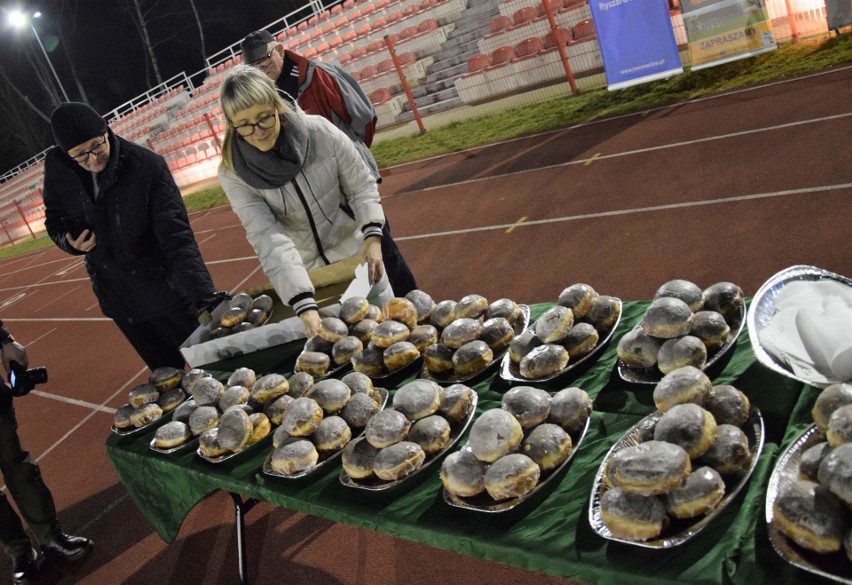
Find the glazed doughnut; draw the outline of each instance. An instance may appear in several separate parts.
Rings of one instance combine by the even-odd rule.
[[[606,295],[600,295],[595,298],[589,310],[583,318],[596,328],[597,331],[609,331],[614,325],[618,319],[621,313],[621,305],[619,300],[614,297]]]
[[[629,492],[648,496],[668,493],[678,486],[692,471],[690,458],[683,448],[671,443],[659,441],[648,441],[617,451],[612,457],[606,472],[608,484]]]
[[[331,359],[328,354],[315,351],[303,351],[297,358],[294,371],[299,372],[305,372],[315,377],[324,376],[330,367]]]
[[[518,386],[506,391],[501,400],[501,408],[514,416],[524,430],[528,430],[545,421],[549,415],[551,404],[551,397],[549,393],[543,390],[527,386]]]
[[[268,314],[258,309],[251,309],[246,316],[244,321],[250,324],[254,327],[261,326],[265,321],[268,316]]]
[[[182,388],[176,387],[162,393],[158,398],[157,402],[163,410],[164,413],[172,411],[186,399],[186,395]]]
[[[852,444],[846,443],[835,448],[822,459],[818,471],[818,478],[820,483],[849,507],[852,503]]]
[[[131,405],[127,404],[118,408],[114,416],[113,425],[116,429],[127,429],[133,427],[130,416],[137,410]]]
[[[686,478],[682,484],[664,496],[667,512],[677,519],[693,518],[706,513],[717,505],[725,495],[725,485],[723,479],[716,470],[705,466],[695,470]]]
[[[404,298],[410,301],[415,307],[417,314],[417,323],[426,323],[435,307],[435,303],[431,296],[420,290],[416,289],[407,293]]]
[[[296,399],[289,395],[284,395],[279,397],[265,406],[263,411],[271,424],[278,425],[281,423],[288,407]]]
[[[314,444],[307,440],[303,439],[292,439],[281,443],[272,453],[270,464],[273,470],[277,473],[283,475],[291,475],[308,470],[316,466],[319,456]]]
[[[703,405],[712,388],[712,384],[707,376],[700,370],[691,366],[686,366],[665,375],[655,387],[653,393],[653,397],[655,404],[659,410],[665,411],[678,404],[685,403],[693,403]]]
[[[375,321],[376,323],[380,323],[383,319],[382,310],[378,307],[371,304],[368,311],[366,319]]]
[[[406,326],[409,331],[415,328],[418,322],[418,312],[414,305],[410,300],[404,298],[396,297],[389,300],[385,305],[382,310],[384,320],[390,320],[399,322]]]
[[[840,551],[845,528],[843,503],[826,488],[814,482],[799,480],[795,480],[779,493],[773,505],[773,525],[786,536],[802,547],[820,553]]]
[[[735,317],[744,305],[743,292],[739,286],[728,282],[719,282],[709,287],[703,291],[704,301],[704,309],[719,312],[729,323]]]
[[[533,327],[534,327],[537,337],[545,344],[556,343],[560,342],[567,334],[574,324],[574,317],[572,310],[563,306],[557,305],[548,310],[537,319]]]
[[[409,431],[408,440],[419,445],[426,455],[432,455],[442,450],[449,444],[451,428],[447,420],[443,417],[439,415],[431,415],[420,419],[413,423]]]
[[[572,439],[559,425],[544,423],[535,427],[524,440],[520,451],[529,457],[539,466],[542,471],[550,471],[562,464],[570,455],[572,451]]]
[[[322,409],[325,413],[337,413],[344,407],[349,400],[351,395],[351,390],[345,383],[337,379],[330,378],[316,382],[308,393],[307,397],[314,400]]]
[[[742,427],[748,419],[750,408],[750,403],[746,395],[734,387],[729,385],[713,386],[704,402],[704,408],[711,413],[718,424],[731,424],[735,426]]]
[[[699,457],[709,450],[716,438],[717,428],[716,421],[710,413],[697,404],[688,403],[675,405],[664,413],[655,426],[654,441],[664,441],[678,445],[684,449],[691,458]]]
[[[270,296],[266,294],[261,294],[254,298],[251,303],[250,308],[253,310],[259,310],[267,314],[271,313],[273,308],[274,302]]]
[[[361,437],[349,442],[344,448],[342,454],[342,466],[345,473],[350,477],[354,479],[365,479],[374,476],[373,467],[376,456],[380,450],[371,445],[365,438]]]
[[[359,428],[365,427],[370,418],[376,414],[380,409],[380,405],[369,395],[365,393],[354,393],[339,414],[348,423],[350,427]]]
[[[301,397],[293,401],[287,409],[280,426],[290,435],[296,437],[301,437],[308,436],[314,432],[319,425],[324,415],[323,410],[317,402],[311,398],[307,397]]]
[[[469,387],[463,384],[454,384],[443,389],[441,396],[441,400],[438,412],[452,423],[460,423],[468,417],[473,409],[474,391]]]
[[[134,411],[130,416],[130,420],[134,427],[140,428],[162,417],[163,413],[162,409],[157,403],[147,403]]]
[[[455,351],[452,358],[453,367],[457,376],[472,376],[480,372],[492,363],[493,359],[493,352],[489,346],[484,342],[480,340],[475,340],[464,344]]]
[[[413,344],[421,354],[430,346],[438,342],[438,334],[437,330],[434,326],[426,324],[427,325],[419,325],[411,331],[407,341]]]
[[[546,344],[531,350],[521,361],[519,367],[521,376],[528,379],[535,379],[557,374],[568,366],[569,356],[567,350],[560,345]]]
[[[385,349],[399,341],[406,341],[410,334],[410,331],[407,326],[400,322],[393,320],[385,320],[376,327],[371,337],[371,342],[380,348]]]
[[[273,448],[276,448],[291,438],[291,437],[287,431],[279,425],[273,433],[273,437],[272,440],[273,444]]]
[[[576,323],[568,332],[560,343],[568,353],[570,361],[574,361],[579,359],[593,351],[598,344],[599,340],[599,335],[594,326],[588,323]]]
[[[666,523],[666,509],[660,498],[627,492],[619,488],[614,488],[606,491],[601,498],[600,505],[602,521],[614,536],[628,540],[643,541],[651,539],[660,535]]]
[[[171,421],[156,430],[154,441],[156,446],[161,449],[169,449],[183,444],[193,435],[185,423],[178,421]]]
[[[246,308],[236,307],[232,307],[225,311],[222,315],[220,319],[221,326],[226,328],[233,327],[241,323],[245,318],[247,314]]]
[[[437,303],[430,316],[430,323],[440,330],[449,325],[455,319],[455,311],[457,303],[451,300],[445,300]]]
[[[326,354],[330,356],[333,348],[334,343],[329,341],[318,335],[315,335],[307,340],[304,347],[304,351],[308,351],[322,353]]]
[[[433,381],[419,379],[406,384],[398,389],[393,396],[393,408],[406,416],[409,420],[414,421],[434,414],[438,409],[441,403],[441,387]]]
[[[384,448],[404,440],[407,438],[411,424],[408,418],[400,412],[392,409],[386,409],[378,412],[369,420],[365,428],[365,438],[375,447],[380,448]]]
[[[351,335],[358,338],[363,344],[369,343],[375,330],[378,325],[376,321],[369,319],[364,319],[349,328]]]
[[[831,446],[836,448],[845,443],[852,441],[852,405],[846,405],[838,408],[831,414],[826,434],[827,441]]]
[[[646,311],[641,323],[642,331],[651,336],[664,339],[679,337],[687,334],[691,331],[694,319],[693,312],[685,302],[673,297],[662,297],[653,301]]]
[[[255,383],[251,392],[251,397],[261,404],[266,404],[289,392],[289,381],[282,375],[273,373],[264,376]]]
[[[723,475],[737,472],[748,464],[752,457],[747,438],[741,429],[732,425],[717,425],[716,439],[708,450],[696,460],[696,464],[710,466]]]
[[[558,298],[557,305],[570,309],[574,317],[579,319],[585,316],[591,308],[594,300],[598,295],[592,287],[587,284],[581,283],[577,283],[566,288],[561,292]]]
[[[414,362],[420,357],[420,353],[415,345],[407,341],[401,341],[393,344],[383,351],[383,359],[386,367],[389,372],[393,372],[402,368]]]
[[[402,441],[381,449],[374,459],[373,471],[378,478],[387,481],[397,480],[409,475],[421,467],[425,459],[425,454],[423,450],[418,444],[408,441]]]
[[[482,326],[481,322],[475,319],[467,318],[459,318],[450,323],[443,331],[441,337],[441,343],[453,349],[457,349],[466,343],[479,339],[481,332]]]
[[[287,392],[288,395],[294,398],[298,398],[304,396],[312,388],[314,381],[313,376],[306,372],[294,372],[288,380],[288,384],[289,388]]]
[[[830,418],[833,412],[842,406],[852,404],[852,384],[848,383],[839,383],[830,385],[823,390],[818,396],[812,409],[811,413],[814,421],[820,431],[824,433],[827,432]]]
[[[342,301],[340,307],[339,318],[349,325],[354,325],[367,317],[370,305],[366,298],[357,296],[353,296]]]
[[[211,377],[211,374],[201,369],[195,369],[191,370],[185,374],[181,382],[181,386],[187,393],[191,395],[191,386],[197,381],[203,378]]]
[[[334,317],[326,317],[321,319],[318,331],[319,337],[331,343],[335,343],[348,334],[348,327],[341,319]]]
[[[246,367],[239,367],[229,377],[226,383],[226,387],[237,386],[242,386],[249,390],[251,390],[257,379],[254,370]]]
[[[703,291],[696,285],[688,280],[676,279],[663,284],[657,291],[653,299],[654,300],[662,298],[674,298],[682,301],[689,307],[692,312],[697,312],[702,309],[704,302]]]
[[[471,294],[462,298],[455,306],[455,319],[469,318],[472,319],[478,319],[484,315],[488,308],[489,304],[486,298],[477,294]]]
[[[653,367],[657,364],[657,356],[661,342],[647,334],[640,328],[636,328],[625,334],[619,341],[617,348],[617,353],[620,360],[629,367],[641,369]]]
[[[526,355],[535,348],[544,344],[536,335],[534,329],[528,329],[514,338],[509,347],[509,352],[510,358],[514,363],[519,364]]]
[[[453,372],[453,350],[447,346],[441,343],[437,343],[428,347],[423,354],[424,363],[428,371],[434,375],[443,375]]]
[[[368,376],[381,376],[388,373],[384,361],[383,350],[378,348],[374,349],[368,347],[363,350],[353,353],[352,360],[353,369],[357,372],[362,373]]]
[[[344,419],[339,416],[330,416],[323,419],[312,436],[312,439],[318,452],[324,454],[335,452],[343,448],[350,440],[352,436],[350,427]]]
[[[475,420],[470,431],[469,444],[475,456],[481,461],[491,463],[508,454],[517,451],[520,446],[523,436],[523,430],[517,419],[508,412],[498,408],[489,410],[485,412]]]
[[[507,319],[500,317],[496,317],[487,320],[483,323],[479,339],[484,342],[491,348],[493,352],[499,352],[507,348],[511,343],[515,336],[515,332],[510,323]]]
[[[218,443],[222,447],[235,452],[242,450],[247,445],[253,430],[253,426],[249,415],[241,409],[232,409],[222,414],[219,422]]]
[[[368,394],[375,399],[374,386],[370,377],[360,372],[350,372],[343,377],[341,381],[348,386],[353,394],[358,393]]]
[[[357,351],[363,350],[363,342],[357,337],[349,335],[343,337],[335,343],[332,349],[332,357],[336,365],[339,366],[350,362],[352,355]]]
[[[802,453],[798,468],[798,478],[814,482],[818,481],[818,473],[821,462],[832,450],[831,446],[824,440],[808,448]]]
[[[570,387],[559,391],[551,398],[549,415],[547,421],[558,425],[569,433],[578,433],[584,428],[593,408],[591,399],[585,391],[576,387]]]
[[[188,423],[189,418],[192,413],[198,407],[194,400],[190,400],[184,402],[175,408],[172,419],[175,420]]]
[[[248,293],[242,292],[233,296],[228,302],[229,308],[238,308],[246,310],[251,306],[252,302],[252,298]]]
[[[217,405],[225,390],[221,382],[212,377],[210,378],[204,378],[199,380],[192,385],[191,393],[197,405],[198,406]]]
[[[697,337],[703,342],[708,351],[718,350],[727,342],[730,332],[730,328],[722,315],[715,311],[700,311],[694,314],[693,326],[690,335]]]
[[[440,478],[444,488],[448,492],[459,497],[473,497],[485,491],[485,485],[484,481],[487,465],[477,459],[469,449],[463,449],[448,455],[443,461],[440,472]]]
[[[692,366],[700,369],[705,365],[707,358],[707,350],[702,340],[692,335],[667,340],[661,346],[657,356],[658,368],[665,374],[686,366]]]
[[[513,325],[523,317],[523,313],[519,305],[512,300],[507,298],[503,298],[491,303],[485,315],[486,319],[501,318],[505,318],[509,323]]]
[[[484,480],[486,490],[491,497],[497,501],[521,496],[530,492],[538,483],[541,471],[538,465],[528,456],[520,453],[513,453],[502,457],[493,463],[486,472]]]
[[[129,404],[135,408],[138,408],[149,403],[156,403],[160,395],[158,390],[151,384],[147,383],[135,387],[129,394]]]
[[[152,371],[149,377],[149,383],[153,385],[159,392],[162,392],[180,386],[184,372],[172,367],[159,367]]]
[[[207,430],[217,426],[219,422],[219,413],[215,406],[209,405],[204,406],[199,406],[190,416],[188,422],[191,432],[197,436]]]
[[[218,442],[218,427],[214,427],[201,432],[199,439],[199,450],[202,455],[211,458],[219,457],[228,453],[228,450],[221,446]]]
[[[219,411],[224,413],[226,411],[230,408],[237,405],[246,404],[250,395],[249,391],[244,386],[235,385],[226,389],[223,393],[217,404]]]

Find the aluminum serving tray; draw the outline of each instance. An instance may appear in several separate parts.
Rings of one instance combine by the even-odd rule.
[[[478,402],[478,395],[474,390],[471,411],[464,421],[456,424],[451,424],[451,430],[448,444],[437,453],[427,456],[420,468],[407,476],[395,480],[385,481],[376,477],[361,479],[351,478],[344,470],[340,472],[339,480],[342,485],[367,491],[383,491],[394,487],[413,477],[419,475],[438,460],[450,449],[454,446],[467,429],[475,416],[476,409]]]
[[[678,546],[688,541],[703,530],[737,495],[746,484],[757,464],[764,444],[764,423],[762,415],[756,407],[752,406],[747,420],[742,429],[748,440],[752,458],[748,466],[735,473],[721,476],[725,483],[725,495],[716,507],[703,516],[694,519],[674,520],[659,538],[645,541],[630,540],[614,536],[603,522],[600,507],[601,499],[607,488],[604,484],[604,474],[610,459],[616,452],[639,443],[642,429],[655,422],[664,414],[659,411],[653,413],[632,427],[609,451],[600,465],[594,481],[589,508],[589,522],[594,531],[603,538],[640,547],[655,549],[666,549]]]
[[[491,513],[499,513],[511,510],[532,497],[552,481],[560,472],[564,468],[569,464],[581,446],[589,428],[591,420],[590,416],[581,432],[571,434],[572,444],[572,451],[568,458],[552,471],[542,472],[538,483],[530,492],[518,497],[500,501],[496,501],[485,492],[473,497],[461,497],[451,494],[443,488],[443,499],[450,506],[478,512]],[[462,449],[471,450],[470,446],[466,444]]]
[[[185,391],[185,398],[172,409],[165,413],[159,418],[147,424],[140,427],[134,427],[127,429],[119,429],[112,425],[111,426],[111,432],[119,436],[131,436],[161,425],[167,421],[171,420],[172,415],[175,409],[191,397],[188,392]]]
[[[422,361],[422,354],[411,362],[395,370],[386,372],[386,373],[378,375],[370,375],[371,380],[376,381],[385,380],[392,377],[407,375],[417,370],[418,366]]]
[[[503,356],[500,373],[501,378],[508,381],[527,383],[538,383],[550,381],[565,374],[587,362],[596,359],[598,355],[607,345],[621,321],[623,304],[620,298],[613,297],[618,303],[619,311],[617,319],[603,338],[599,340],[597,345],[591,352],[575,361],[568,363],[565,368],[551,375],[537,378],[526,378],[521,375],[519,364],[512,361],[508,352]],[[577,322],[583,322],[582,318]]]
[[[271,450],[265,460],[262,469],[263,473],[269,476],[286,479],[297,479],[305,477],[314,473],[318,470],[335,461],[341,456],[342,448],[333,453],[325,455],[321,454],[315,466],[305,470],[290,475],[277,472],[272,468],[271,461],[274,449]],[[387,389],[375,387],[380,394],[381,398],[380,410],[384,409],[387,403],[389,393]],[[364,428],[352,429],[352,435],[350,441],[359,437],[364,433]],[[296,437],[310,440],[311,437]]]
[[[196,450],[197,455],[204,460],[214,464],[219,464],[227,461],[239,456],[258,450],[259,446],[269,442],[274,431],[275,427],[272,427],[269,433],[252,444],[239,451],[230,452],[217,457],[212,457],[204,455],[201,451],[199,446]]]
[[[149,446],[151,450],[161,454],[169,454],[179,452],[187,449],[192,446],[197,446],[199,440],[199,436],[192,436],[185,442],[172,448],[164,449],[157,447],[155,437],[150,441]]]
[[[739,308],[738,313],[729,325],[730,331],[728,338],[723,346],[710,355],[701,370],[706,371],[713,366],[729,352],[733,349],[746,323],[748,311],[744,302]],[[665,376],[657,367],[647,368],[630,368],[620,358],[617,362],[618,375],[625,381],[638,384],[656,384]],[[641,327],[641,321],[634,329]]]
[[[836,581],[852,585],[852,566],[843,550],[834,553],[820,554],[798,546],[773,525],[774,513],[773,507],[777,496],[798,477],[798,468],[803,452],[826,438],[813,424],[800,434],[779,458],[769,480],[767,492],[765,513],[770,541],[778,554],[787,562],[805,571]]]
[[[809,380],[799,377],[790,370],[786,364],[780,363],[777,359],[764,349],[760,342],[759,335],[762,330],[767,327],[771,319],[774,315],[777,298],[783,288],[791,282],[800,281],[811,281],[832,280],[852,287],[852,279],[817,267],[806,265],[797,265],[786,269],[774,275],[761,286],[753,298],[748,319],[749,337],[756,357],[761,364],[774,371],[785,376],[810,385],[823,388],[833,382],[822,382]]]
[[[443,376],[429,372],[425,365],[421,368],[420,377],[441,384],[449,384],[464,383],[477,377],[488,371],[503,360],[509,358],[508,347],[494,355],[492,362],[484,368],[472,374],[465,376],[455,376],[457,375]],[[516,336],[519,335],[528,328],[530,320],[530,309],[528,305],[524,304],[518,304],[522,314],[522,319],[516,322],[513,326]]]

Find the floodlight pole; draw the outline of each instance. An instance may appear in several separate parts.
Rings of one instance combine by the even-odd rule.
[[[37,12],[34,15],[24,16],[18,13],[17,18],[26,18],[33,32],[37,42],[41,50],[57,84],[66,102],[70,101],[67,93],[64,88],[44,46],[38,33],[33,23],[33,19],[41,15]]]

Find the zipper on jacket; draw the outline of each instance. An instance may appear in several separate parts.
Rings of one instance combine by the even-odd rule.
[[[334,225],[333,224],[332,220],[325,214],[324,210],[312,188],[310,182],[305,175],[303,170],[301,173],[310,192],[324,218],[327,220],[330,225]]]
[[[320,239],[313,216],[310,210],[303,192],[298,185],[296,180],[293,178],[292,183],[302,204],[304,207],[319,255],[326,264],[332,264],[325,255]]]

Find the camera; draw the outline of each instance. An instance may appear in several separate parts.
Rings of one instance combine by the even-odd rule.
[[[47,371],[46,367],[38,367],[27,369],[18,363],[13,361],[10,364],[10,374],[9,378],[12,394],[17,397],[25,396],[38,384],[46,383],[48,379]]]

